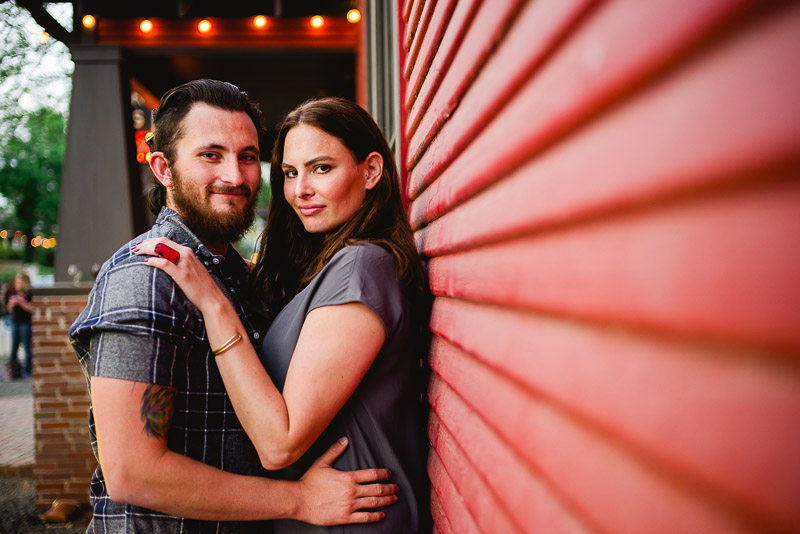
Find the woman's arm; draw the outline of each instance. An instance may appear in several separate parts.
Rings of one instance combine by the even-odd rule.
[[[288,371],[282,395],[273,384],[250,343],[238,342],[217,357],[217,363],[237,415],[256,448],[262,463],[266,469],[279,469],[292,464],[310,447],[353,393],[378,353],[385,339],[385,332],[379,317],[363,303],[352,303],[323,307],[310,311],[305,320]],[[190,249],[162,239],[145,241],[139,246],[138,253],[152,254],[156,242],[164,242],[180,252],[181,257],[177,264],[158,258],[149,258],[146,263],[163,270],[172,277],[203,315],[211,348],[221,347],[238,332],[246,339],[246,333],[234,309]]]
[[[12,301],[15,305],[19,306],[24,310],[29,313],[33,313],[33,306],[30,301],[23,298],[18,295],[11,296]]]

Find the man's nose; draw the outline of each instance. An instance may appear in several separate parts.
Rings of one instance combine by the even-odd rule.
[[[236,186],[241,185],[245,183],[245,176],[242,167],[236,159],[231,158],[223,164],[220,175],[221,180],[228,184]]]

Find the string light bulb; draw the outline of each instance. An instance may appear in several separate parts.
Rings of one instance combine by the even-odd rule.
[[[204,34],[209,32],[211,30],[212,26],[209,20],[205,19],[204,19],[199,22],[197,27],[199,32]]]
[[[84,27],[88,28],[92,28],[95,26],[96,22],[95,18],[92,15],[88,14],[82,18],[82,23]]]
[[[49,40],[50,36],[47,32],[42,32],[39,37],[39,42],[43,44],[47,42]]]
[[[153,28],[153,23],[148,19],[143,19],[139,26],[140,31],[145,34],[151,32]]]
[[[264,28],[267,23],[267,19],[264,15],[260,15],[253,18],[253,26],[258,29]]]
[[[355,23],[359,22],[361,18],[361,14],[359,10],[357,9],[351,9],[347,14],[347,20],[351,23]]]
[[[324,24],[325,22],[323,17],[318,15],[314,16],[310,19],[310,25],[314,28],[321,28]]]

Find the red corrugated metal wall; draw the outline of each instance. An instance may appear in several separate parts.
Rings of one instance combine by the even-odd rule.
[[[800,531],[800,2],[725,0],[535,0],[400,0],[405,124],[410,215],[419,247],[430,259],[430,283],[434,294],[429,471],[433,487],[433,512],[438,533],[505,532],[707,533]]]

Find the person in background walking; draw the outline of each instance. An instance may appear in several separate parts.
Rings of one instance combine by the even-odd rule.
[[[11,343],[9,359],[12,369],[18,365],[17,354],[21,343],[25,352],[25,363],[22,372],[22,378],[30,378],[32,371],[32,316],[33,308],[32,304],[31,283],[29,276],[23,272],[18,272],[15,278],[13,288],[8,291],[5,297],[5,308],[8,314],[11,333]]]

